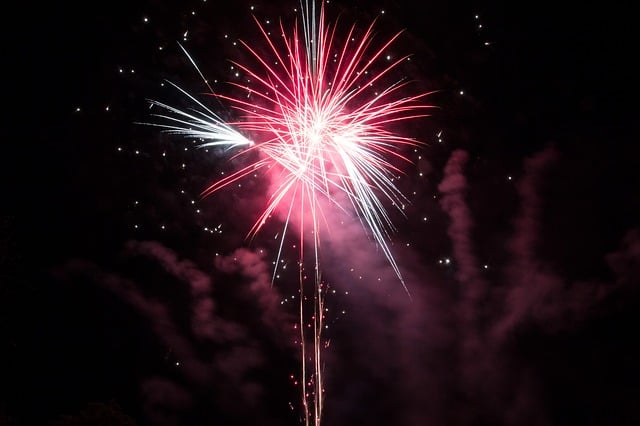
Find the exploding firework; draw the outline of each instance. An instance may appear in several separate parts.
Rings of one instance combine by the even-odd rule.
[[[418,141],[395,133],[389,129],[394,123],[425,116],[428,105],[421,103],[428,93],[405,95],[408,81],[401,79],[388,83],[394,72],[407,56],[389,61],[384,53],[398,37],[399,33],[381,43],[374,43],[373,23],[359,36],[354,25],[339,39],[337,25],[326,23],[323,7],[317,9],[314,3],[301,3],[301,22],[289,30],[280,22],[278,36],[272,37],[256,18],[264,43],[259,50],[253,43],[241,42],[253,60],[253,65],[234,62],[234,66],[243,71],[253,83],[251,87],[232,82],[244,96],[228,96],[211,93],[237,110],[241,118],[233,122],[226,121],[184,90],[176,87],[193,102],[194,107],[187,112],[157,101],[151,104],[167,112],[156,116],[164,120],[159,126],[170,132],[202,140],[201,146],[220,146],[239,149],[237,156],[258,152],[255,160],[205,189],[201,195],[208,196],[250,175],[263,174],[272,184],[269,201],[248,233],[254,237],[273,214],[278,212],[285,220],[276,262],[280,258],[287,231],[293,219],[300,230],[299,261],[300,294],[303,295],[304,241],[312,242],[315,288],[314,292],[312,373],[307,379],[303,300],[300,296],[300,332],[302,352],[302,398],[307,426],[312,418],[315,425],[320,424],[323,391],[320,356],[320,338],[324,310],[319,253],[321,226],[327,205],[356,214],[365,228],[379,246],[407,292],[401,273],[386,240],[394,228],[384,204],[388,202],[399,209],[408,202],[393,181],[400,171],[397,160],[410,162],[402,153],[406,148],[421,145]],[[313,388],[310,394],[305,387],[309,382]],[[185,52],[202,77],[194,60]]]

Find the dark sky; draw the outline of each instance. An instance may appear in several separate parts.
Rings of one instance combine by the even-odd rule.
[[[391,214],[398,229],[391,246],[412,296],[410,300],[386,261],[353,218],[345,217],[339,231],[323,242],[321,261],[325,281],[329,286],[325,358],[326,401],[324,425],[628,425],[640,423],[640,347],[637,330],[640,304],[640,165],[634,101],[635,24],[631,11],[604,4],[563,9],[555,3],[343,1],[328,3],[328,16],[363,27],[376,18],[379,38],[406,30],[389,53],[414,55],[397,73],[414,81],[415,90],[434,90],[432,116],[398,128],[425,143],[399,185],[412,201],[403,215]],[[180,93],[160,84],[167,79],[198,95],[207,89],[175,42],[182,42],[218,91],[232,90],[222,82],[232,78],[229,61],[248,58],[233,40],[258,40],[251,12],[262,22],[290,21],[295,3],[194,1],[151,1],[76,5],[55,3],[5,15],[5,118],[1,174],[0,255],[0,425],[104,424],[94,418],[113,416],[106,424],[171,425],[300,425],[301,403],[294,382],[300,373],[299,354],[294,346],[297,285],[295,231],[287,242],[279,278],[270,286],[281,223],[274,219],[252,242],[244,238],[264,203],[268,183],[252,178],[244,186],[201,199],[198,194],[220,175],[243,164],[220,152],[198,150],[188,141],[136,123],[151,121],[147,98],[188,107]],[[225,105],[203,95],[211,109],[234,118]]]

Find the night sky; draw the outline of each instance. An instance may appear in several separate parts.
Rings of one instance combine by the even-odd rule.
[[[394,130],[424,142],[397,183],[411,201],[402,214],[391,213],[396,229],[391,246],[412,298],[354,217],[347,216],[321,246],[321,268],[328,287],[324,358],[325,394],[324,425],[640,425],[640,311],[640,164],[633,90],[636,22],[630,11],[605,4],[564,9],[551,3],[360,1],[335,0],[326,4],[329,19],[339,16],[340,28],[367,26],[374,18],[380,41],[405,30],[388,54],[413,56],[392,77],[414,81],[407,91],[430,91],[431,116],[399,125]],[[270,281],[283,224],[275,217],[253,241],[244,238],[265,203],[269,182],[254,178],[203,199],[198,194],[216,179],[244,164],[219,150],[199,150],[188,140],[139,123],[152,122],[149,98],[185,108],[190,103],[164,80],[178,84],[223,116],[235,119],[234,112],[213,97],[176,42],[184,44],[216,91],[232,95],[235,71],[228,60],[247,60],[236,40],[262,43],[251,15],[267,26],[293,22],[295,2],[144,1],[29,6],[4,17],[5,98],[0,211],[0,425],[300,425],[302,410],[296,382],[301,371],[296,339],[297,280],[295,231],[288,237],[273,288]]]

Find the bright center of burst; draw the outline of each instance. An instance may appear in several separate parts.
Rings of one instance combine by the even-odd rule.
[[[326,121],[321,119],[315,119],[308,123],[304,123],[305,120],[301,120],[301,131],[298,137],[293,137],[290,151],[291,159],[293,163],[290,169],[298,179],[313,179],[313,175],[318,172],[319,163],[323,163],[327,161],[326,154],[327,150],[331,149],[331,142],[336,135],[331,135]]]

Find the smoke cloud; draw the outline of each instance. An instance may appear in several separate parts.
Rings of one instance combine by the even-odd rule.
[[[480,260],[478,245],[482,226],[466,198],[474,189],[464,173],[471,156],[460,149],[451,154],[438,187],[440,206],[447,220],[442,230],[450,243],[446,264],[421,256],[408,245],[396,240],[391,246],[407,287],[406,292],[384,254],[366,232],[356,216],[325,205],[320,266],[327,293],[323,352],[325,395],[324,423],[328,425],[369,424],[406,426],[492,424],[541,426],[555,424],[551,388],[554,378],[544,377],[545,350],[608,312],[623,309],[625,296],[637,297],[637,283],[640,276],[640,229],[631,229],[622,237],[619,248],[603,257],[610,270],[610,278],[575,279],[559,272],[541,250],[542,238],[549,233],[544,222],[545,203],[544,184],[549,170],[562,161],[559,153],[550,147],[526,159],[515,189],[519,202],[513,221],[504,225],[510,233],[501,249],[509,254],[505,263],[487,269]],[[298,372],[299,352],[293,327],[299,320],[281,302],[278,285],[272,286],[272,256],[267,250],[239,248],[226,256],[215,256],[209,265],[198,264],[157,241],[129,241],[123,248],[120,265],[103,266],[86,260],[73,260],[58,271],[65,280],[91,281],[114,293],[144,317],[160,343],[169,349],[178,367],[170,372],[154,371],[140,378],[140,393],[148,421],[155,425],[188,424],[193,413],[209,406],[210,423],[276,425],[297,422],[301,409],[298,392],[287,382],[289,374]],[[296,217],[290,217],[292,235],[299,231]],[[159,283],[145,281],[150,276]],[[168,285],[172,291],[159,291]],[[175,301],[167,295],[180,295]],[[285,403],[289,411],[282,415]]]
[[[206,273],[192,261],[180,258],[174,251],[155,241],[128,241],[122,255],[130,262],[142,257],[159,267],[178,285],[186,285],[189,303],[183,309],[188,309],[189,319],[186,323],[180,320],[182,313],[168,300],[162,300],[152,291],[145,292],[142,285],[122,272],[118,273],[109,271],[92,262],[81,260],[72,260],[57,273],[65,279],[88,280],[97,283],[118,296],[145,317],[154,333],[171,353],[177,368],[176,378],[150,377],[141,379],[141,396],[145,402],[144,411],[152,425],[179,425],[188,420],[191,411],[199,404],[214,405],[222,416],[234,419],[242,424],[260,419],[261,424],[278,424],[265,414],[270,410],[265,406],[268,390],[263,383],[255,378],[257,373],[267,368],[273,353],[267,346],[286,347],[291,345],[287,332],[292,321],[281,309],[277,290],[270,286],[267,273],[268,268],[261,255],[242,248],[227,257],[220,256],[215,262],[221,272],[238,274],[242,297],[232,302],[245,305],[253,311],[256,307],[257,324],[262,328],[248,329],[250,322],[221,313],[215,296],[212,273]]]
[[[618,291],[626,291],[637,282],[640,247],[638,230],[630,231],[623,240],[621,249],[605,257],[615,276],[612,281],[575,281],[556,272],[539,252],[538,241],[542,233],[541,212],[544,207],[542,188],[546,170],[560,160],[558,152],[549,147],[524,162],[524,173],[517,186],[521,206],[513,222],[512,235],[505,244],[511,256],[507,264],[493,266],[503,274],[484,273],[475,248],[473,213],[465,199],[469,186],[463,171],[470,155],[462,150],[452,152],[438,188],[441,194],[440,205],[449,218],[447,229],[452,251],[451,264],[445,268],[430,267],[407,248],[397,243],[393,249],[411,296],[406,293],[383,255],[365,235],[358,220],[347,215],[334,220],[334,229],[323,248],[323,269],[346,299],[347,313],[326,356],[328,366],[327,423],[355,424],[376,419],[373,424],[423,425],[427,418],[430,424],[459,424],[552,425],[545,400],[547,391],[537,372],[537,365],[520,352],[518,340],[522,333],[534,333],[544,339],[570,332],[598,313],[598,308]]]

